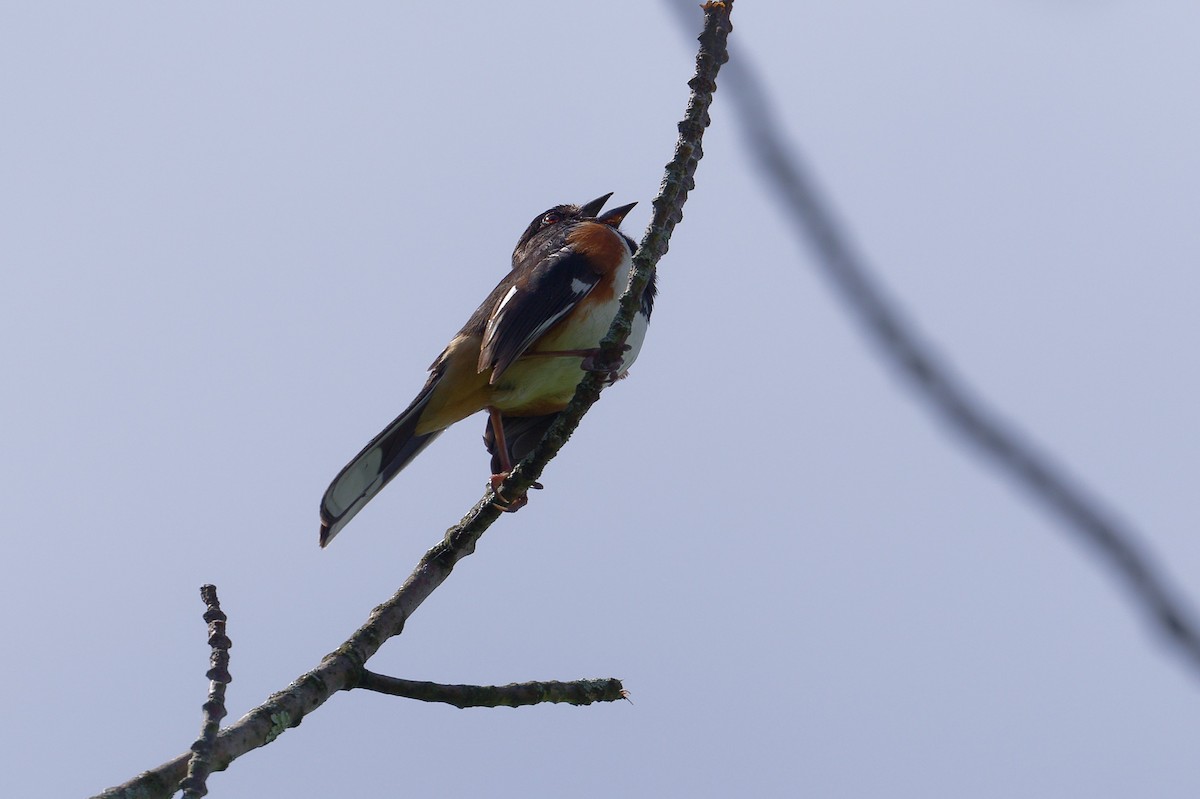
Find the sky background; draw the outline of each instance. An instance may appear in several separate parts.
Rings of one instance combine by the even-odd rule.
[[[88,796],[185,751],[199,729],[208,656],[198,586],[217,584],[233,641],[230,722],[334,650],[481,494],[488,473],[480,416],[448,430],[324,551],[317,548],[317,501],[336,471],[414,396],[433,358],[505,271],[518,233],[546,207],[614,191],[613,203],[640,201],[624,228],[639,238],[684,106],[701,14],[686,33],[665,3],[67,2],[0,6],[0,358],[0,473],[8,543],[0,567],[6,694],[0,796]],[[765,193],[727,100],[718,91],[695,188],[660,270],[654,324],[631,378],[605,394],[519,515],[502,518],[370,667],[397,677],[471,683],[618,676],[635,703],[463,711],[363,693],[338,694],[297,728],[209,779],[210,796],[746,796],[1195,797],[1200,790],[1200,682],[1129,605],[1105,568],[1039,508],[953,440],[877,359]],[[963,377],[1141,531],[1177,586],[1200,599],[1198,296],[1200,289],[1200,7],[1193,2],[870,0],[794,3],[737,2],[732,56],[753,58],[791,133],[884,282]]]

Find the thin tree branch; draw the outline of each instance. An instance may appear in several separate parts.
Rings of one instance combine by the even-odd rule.
[[[1166,639],[1177,647],[1196,674],[1200,675],[1200,630],[1186,600],[1173,589],[1143,545],[1144,538],[1106,509],[1094,494],[992,408],[954,373],[947,361],[920,337],[907,315],[890,299],[819,188],[799,154],[777,122],[765,89],[745,58],[738,57],[727,76],[739,117],[762,179],[783,208],[796,234],[809,244],[822,271],[885,360],[964,444],[975,450],[1033,498],[1053,511],[1085,546],[1110,567],[1135,604]]]
[[[232,643],[226,634],[226,614],[221,610],[215,586],[207,584],[200,588],[201,596],[207,607],[203,617],[208,625],[208,642],[212,650],[210,657],[211,666],[206,675],[210,681],[208,700],[202,705],[203,715],[201,734],[191,748],[192,752],[187,768],[187,775],[180,786],[184,791],[184,799],[199,799],[207,794],[206,780],[211,770],[211,760],[220,722],[227,714],[224,703],[226,686],[232,679],[229,670],[229,653]]]
[[[621,298],[620,309],[601,344],[599,362],[613,362],[620,356],[644,290],[660,259],[668,250],[670,237],[675,226],[682,218],[682,209],[689,191],[694,187],[694,173],[703,154],[702,145],[703,130],[710,124],[709,110],[716,87],[716,78],[721,66],[728,61],[727,40],[732,28],[730,17],[733,1],[704,3],[704,28],[698,39],[700,46],[696,59],[696,72],[688,85],[692,89],[684,119],[678,124],[679,134],[673,158],[667,165],[658,195],[653,202],[654,213],[634,258],[628,286]],[[582,380],[571,403],[558,417],[531,453],[515,467],[500,488],[505,497],[523,496],[575,430],[584,414],[597,400],[606,378],[602,373],[591,373]]]
[[[391,598],[376,608],[363,626],[317,666],[219,733],[212,757],[212,770],[222,770],[238,757],[277,738],[286,729],[296,726],[337,691],[350,689],[360,684],[365,664],[387,640],[401,633],[406,620],[448,576],[458,561],[474,552],[476,541],[500,515],[491,489],[445,536],[444,540],[427,551],[407,580]],[[621,298],[621,307],[601,345],[601,359],[612,360],[619,354],[630,329],[631,320],[658,259],[666,252],[671,232],[679,219],[702,151],[700,145],[719,67],[728,60],[726,44],[732,0],[704,4],[705,20],[685,119],[679,124],[680,136],[654,204],[654,214],[634,260],[629,286]],[[500,489],[506,497],[523,496],[599,396],[604,377],[591,373],[582,380],[573,399],[536,448],[516,468]],[[189,755],[184,754],[99,795],[108,799],[168,799],[185,777]]]
[[[567,703],[575,705],[587,705],[597,702],[611,702],[626,698],[622,683],[615,678],[570,681],[534,681],[497,686],[461,685],[449,685],[391,677],[364,670],[358,688],[395,696],[423,701],[451,704],[459,708],[478,707],[516,707],[547,703]]]
[[[272,695],[263,703],[219,733],[212,757],[212,771],[224,770],[235,759],[258,747],[268,744],[289,728],[294,727],[338,691],[350,689],[359,683],[364,665],[386,641],[402,632],[405,621],[449,575],[458,561],[473,553],[476,541],[500,514],[488,497],[480,500],[458,524],[448,530],[444,540],[428,550],[400,589],[387,601],[375,608],[365,623],[336,650],[325,657],[317,667],[301,676],[285,689]],[[100,797],[116,799],[166,799],[174,793],[185,776],[189,755],[182,754],[150,771],[102,793]]]

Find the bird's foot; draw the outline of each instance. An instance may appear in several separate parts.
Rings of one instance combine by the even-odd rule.
[[[503,512],[515,512],[526,505],[528,501],[528,495],[521,495],[510,500],[502,494],[501,487],[505,479],[510,475],[507,471],[491,475],[489,482],[497,501],[493,501],[492,505]],[[541,490],[545,487],[539,482],[535,482],[530,485],[531,489]]]
[[[586,353],[581,364],[581,368],[586,371],[604,373],[609,384],[613,383],[625,376],[626,372],[622,370],[624,363],[623,354],[618,354],[615,358],[608,360],[601,360],[601,351],[598,347]],[[622,347],[622,353],[627,352],[632,349],[631,345],[625,343]]]

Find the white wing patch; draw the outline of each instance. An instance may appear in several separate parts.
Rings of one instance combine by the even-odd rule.
[[[494,337],[503,316],[503,310],[506,305],[512,298],[516,296],[518,289],[514,285],[497,304],[490,315],[487,323],[483,345],[486,346]]]
[[[493,316],[497,316],[504,307],[512,298],[517,292],[517,287],[513,285],[497,305],[493,312]]]

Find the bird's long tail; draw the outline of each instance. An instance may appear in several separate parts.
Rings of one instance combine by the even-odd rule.
[[[421,415],[429,401],[435,382],[432,378],[412,404],[381,432],[354,458],[335,477],[322,498],[320,512],[321,517],[320,546],[325,547],[348,521],[401,470],[441,433],[441,429],[418,435],[416,429]]]

